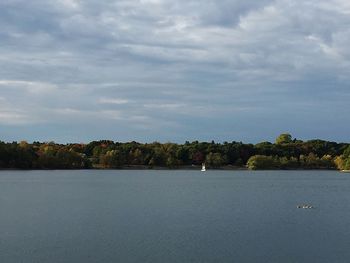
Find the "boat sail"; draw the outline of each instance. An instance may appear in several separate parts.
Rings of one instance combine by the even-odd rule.
[[[206,171],[205,163],[202,163],[202,167],[201,171],[203,172]]]

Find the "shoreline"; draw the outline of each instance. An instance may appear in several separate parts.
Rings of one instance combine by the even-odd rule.
[[[189,171],[191,170],[196,171],[200,171],[201,167],[200,165],[196,166],[192,165],[174,167],[170,167],[154,166],[153,167],[141,165],[136,165],[132,166],[125,166],[117,168],[103,168],[99,167],[85,168],[79,168],[75,169],[69,168],[64,169],[57,168],[37,169],[35,168],[31,169],[9,168],[0,168],[0,172],[3,171],[41,171],[69,170],[78,170],[76,171],[83,170],[170,170],[180,170]],[[349,171],[337,170],[339,169],[319,168],[315,168],[309,169],[305,168],[287,169],[289,168],[283,169],[248,169],[247,167],[227,166],[220,167],[208,167],[207,170],[226,171],[336,171],[346,173]]]

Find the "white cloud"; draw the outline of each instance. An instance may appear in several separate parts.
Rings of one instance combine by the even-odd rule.
[[[79,2],[81,1],[75,0],[59,0],[58,2],[62,4],[64,6],[69,8],[76,9],[79,7]]]
[[[162,103],[158,104],[144,104],[144,107],[146,108],[150,108],[167,109],[176,109],[186,107],[186,105],[185,104],[175,103],[161,104]]]
[[[125,99],[115,98],[100,98],[98,101],[98,103],[103,104],[125,104],[129,103],[129,100]]]
[[[20,107],[14,104],[9,101],[4,97],[0,97],[0,125],[13,126],[18,126],[18,125],[22,126],[26,125],[40,122],[36,116],[30,116],[27,111]]]
[[[161,4],[162,2],[162,0],[139,0],[141,4]]]
[[[31,122],[25,114],[18,112],[11,112],[1,111],[0,114],[0,124],[5,125],[19,125],[28,124]]]
[[[15,88],[16,89],[24,90],[29,93],[40,94],[51,92],[57,90],[57,86],[51,83],[39,82],[30,81],[14,80],[10,80],[0,79],[0,89],[2,88],[11,89]]]
[[[97,112],[97,115],[102,118],[116,120],[118,120],[122,118],[121,116],[121,112],[116,110],[103,110],[99,112]]]

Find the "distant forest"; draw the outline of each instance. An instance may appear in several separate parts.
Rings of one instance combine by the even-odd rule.
[[[246,168],[254,170],[259,169],[333,169],[346,170],[350,169],[350,144],[333,142],[321,140],[313,140],[303,141],[295,139],[289,134],[285,133],[277,137],[275,143],[263,142],[256,144],[247,144],[240,142],[224,142],[224,143],[188,141],[183,144],[154,142],[150,143],[127,142],[123,143],[106,140],[94,141],[87,144],[76,143],[72,144],[59,144],[52,142],[39,142],[27,143],[26,141],[7,143],[0,141],[0,169],[88,169],[95,168],[99,169],[146,168],[156,168],[160,167],[176,169],[196,167],[204,163],[208,168],[223,169],[237,169]]]

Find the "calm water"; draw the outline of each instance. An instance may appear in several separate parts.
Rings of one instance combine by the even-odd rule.
[[[240,262],[274,262],[278,263],[297,262],[350,262],[350,175],[329,171],[269,171],[259,172],[237,171],[210,171],[203,173],[195,171],[0,171],[0,262],[13,263],[103,262]],[[316,209],[296,209],[299,203],[311,203]]]

